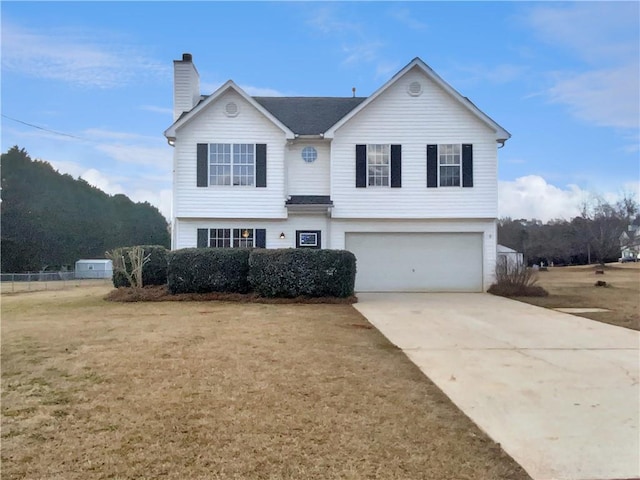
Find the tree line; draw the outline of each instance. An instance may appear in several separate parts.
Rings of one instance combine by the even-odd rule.
[[[45,161],[31,159],[25,150],[15,146],[1,155],[1,227],[0,236],[2,260],[1,265],[2,272],[41,271],[45,269],[71,267],[81,258],[105,258],[105,252],[118,247],[145,244],[155,244],[169,247],[169,234],[167,222],[158,209],[147,202],[135,203],[123,194],[109,195],[79,178],[75,179],[67,174],[61,174]]]
[[[617,261],[621,254],[621,234],[626,231],[634,242],[633,233],[628,230],[629,225],[640,225],[640,209],[638,203],[629,195],[625,195],[622,199],[614,203],[595,197],[582,205],[582,214],[570,220],[558,219],[544,223],[538,220],[503,218],[498,221],[498,243],[523,253],[526,263],[530,265],[535,264],[576,265]]]

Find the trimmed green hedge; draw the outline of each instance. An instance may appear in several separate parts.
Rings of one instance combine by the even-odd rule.
[[[261,250],[253,250],[249,259],[249,281],[252,288],[258,295],[266,297],[284,297],[291,298],[299,296],[318,297],[330,296],[337,297],[347,297],[354,294],[354,288],[356,269],[356,258],[351,252],[340,250],[284,249]]]
[[[247,293],[250,288],[248,280],[250,250],[244,249],[191,248],[174,251],[168,254],[168,287],[171,294],[186,293],[228,292],[237,293]]]
[[[165,247],[158,245],[141,245],[144,250],[144,256],[149,255],[149,261],[143,266],[142,273],[143,286],[156,285],[165,285],[167,282],[167,257],[168,251]],[[130,283],[124,274],[114,270],[112,277],[114,287],[129,287]],[[126,265],[129,270],[130,262],[128,253],[133,247],[121,247],[113,251],[114,254],[120,256],[124,255]]]

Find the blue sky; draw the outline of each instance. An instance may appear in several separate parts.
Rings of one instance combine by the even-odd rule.
[[[545,219],[576,216],[581,202],[593,193],[612,200],[623,192],[638,192],[640,176],[640,66],[640,4],[636,2],[373,2],[277,2],[1,2],[1,48],[2,151],[19,144],[33,157],[49,161],[61,172],[79,176],[110,194],[124,193],[137,201],[150,201],[169,217],[172,151],[161,133],[171,124],[173,60],[190,51],[200,74],[202,94],[208,94],[230,78],[252,95],[349,96],[354,85],[359,96],[369,96],[417,55],[456,89],[513,134],[499,155],[500,215]],[[21,124],[17,120],[65,134],[60,135]]]

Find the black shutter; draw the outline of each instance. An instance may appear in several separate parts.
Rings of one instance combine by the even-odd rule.
[[[356,188],[365,188],[367,183],[367,160],[366,145],[356,145]]]
[[[391,179],[390,186],[396,188],[400,188],[401,186],[401,145],[391,145],[391,164],[390,171]]]
[[[208,247],[208,229],[197,229],[197,248],[204,248]]]
[[[438,149],[437,145],[427,145],[427,188],[436,188],[438,181]]]
[[[197,144],[197,187],[208,187],[208,144]]]
[[[267,144],[256,144],[256,187],[266,187],[267,185]]]
[[[473,187],[473,149],[472,144],[462,144],[462,187]]]
[[[266,229],[256,229],[255,232],[255,247],[258,248],[266,248]]]

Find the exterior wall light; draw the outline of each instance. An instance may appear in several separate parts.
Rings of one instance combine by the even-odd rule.
[[[279,237],[281,239],[285,239],[285,234],[286,233],[282,232]]]

